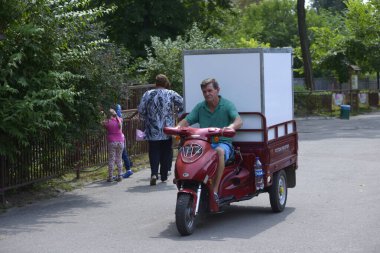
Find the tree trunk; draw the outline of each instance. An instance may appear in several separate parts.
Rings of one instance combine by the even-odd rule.
[[[309,41],[307,35],[306,21],[305,4],[305,0],[297,0],[297,8],[298,28],[298,32],[299,32],[301,48],[303,61],[304,71],[304,76],[305,80],[306,88],[310,90],[314,90],[314,85],[312,69],[312,65],[310,53],[309,48]]]

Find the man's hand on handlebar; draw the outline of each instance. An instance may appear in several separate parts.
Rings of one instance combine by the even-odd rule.
[[[230,127],[223,127],[221,130],[221,135],[227,137],[232,137],[234,136],[236,132],[235,129],[234,129]]]

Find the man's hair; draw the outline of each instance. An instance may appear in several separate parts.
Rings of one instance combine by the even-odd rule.
[[[158,86],[165,88],[169,88],[171,84],[170,83],[169,79],[163,74],[158,74],[155,79],[155,83],[157,87]]]
[[[214,89],[219,89],[219,85],[217,81],[213,78],[208,78],[204,80],[203,80],[201,84],[201,89],[207,86],[207,85],[212,84]]]

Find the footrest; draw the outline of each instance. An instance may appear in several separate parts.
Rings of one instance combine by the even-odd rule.
[[[234,196],[230,195],[232,196],[227,196],[219,199],[219,206],[223,205],[224,204],[229,203],[235,199]]]

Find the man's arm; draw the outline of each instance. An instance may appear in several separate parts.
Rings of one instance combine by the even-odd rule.
[[[243,122],[240,116],[237,116],[234,121],[233,123],[232,123],[228,126],[226,127],[231,128],[235,130],[240,129],[243,123]]]
[[[199,123],[199,117],[198,119],[199,110],[201,103],[199,103],[199,104],[195,106],[191,112],[182,120],[177,124],[177,127],[187,127],[196,123]]]

